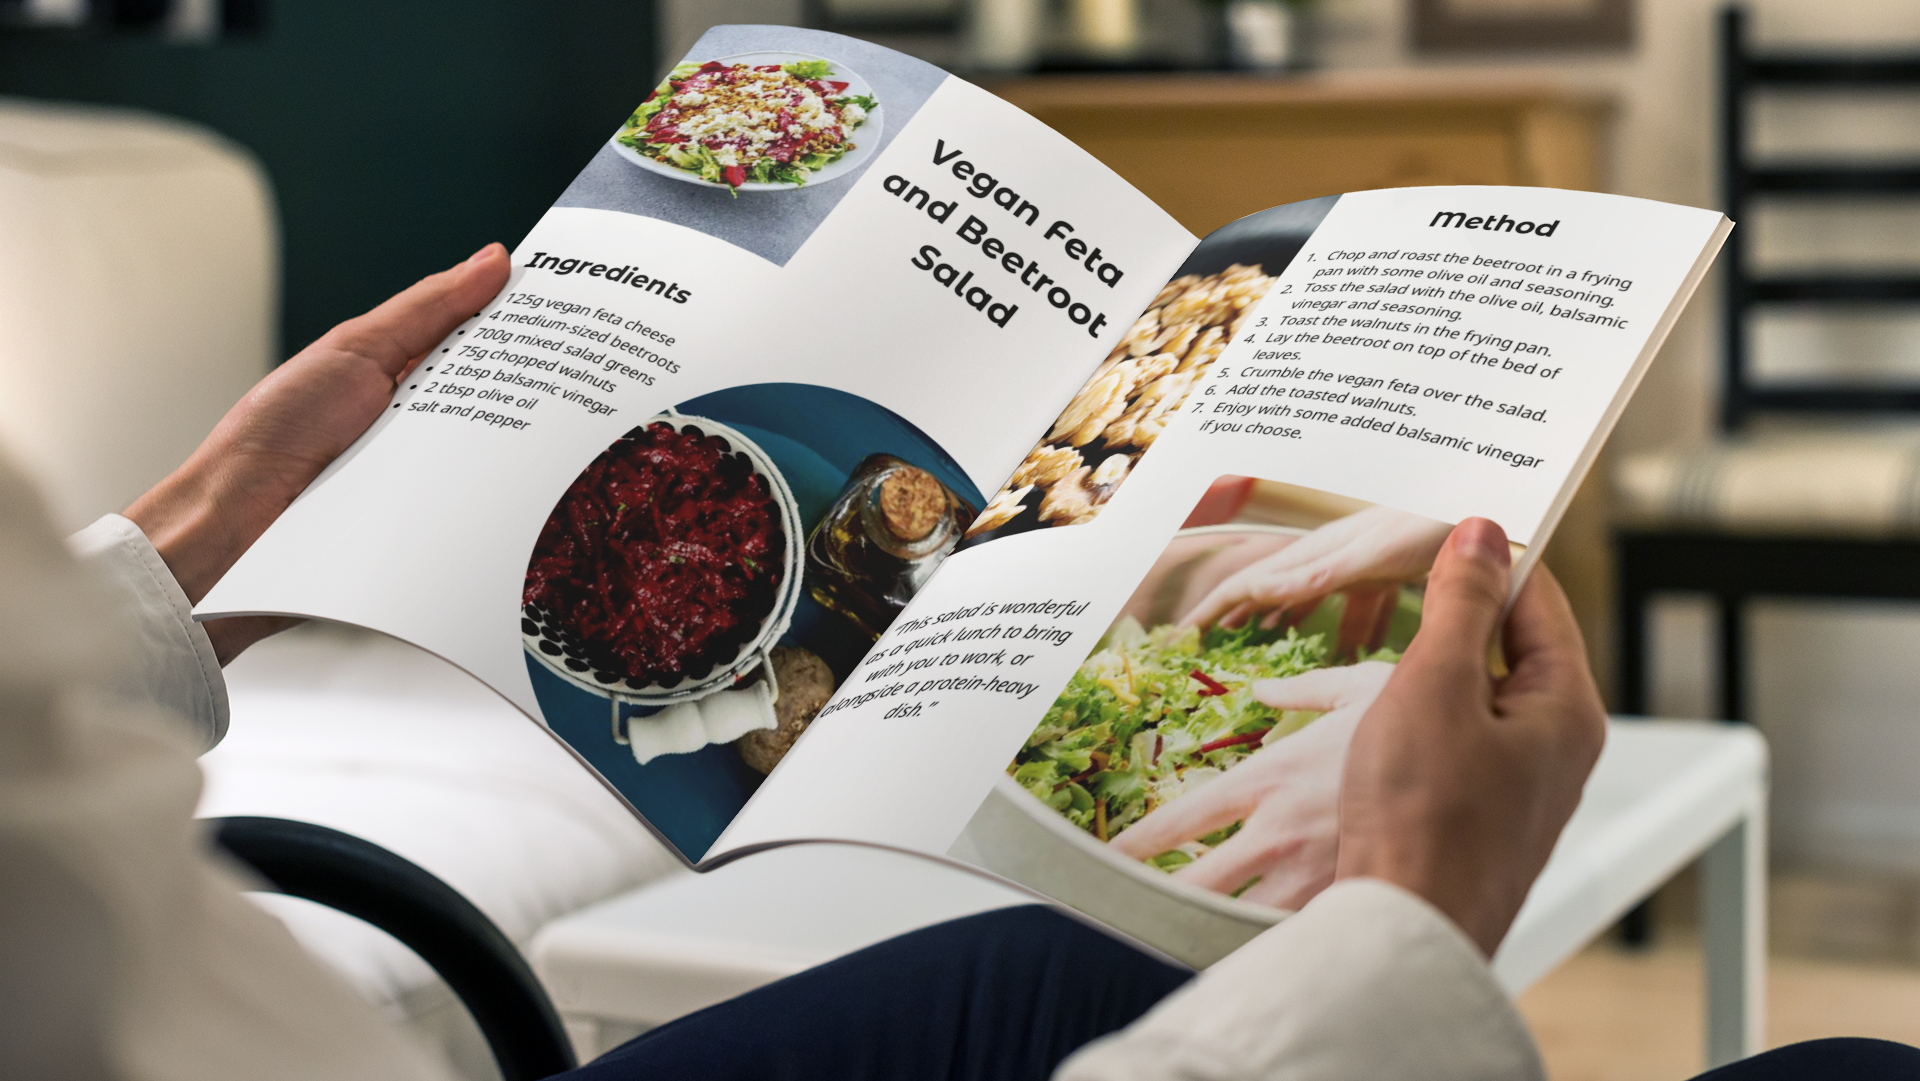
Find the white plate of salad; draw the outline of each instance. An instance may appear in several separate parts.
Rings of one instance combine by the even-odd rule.
[[[851,172],[878,147],[883,121],[881,106],[866,80],[834,61],[800,52],[752,52],[677,65],[612,138],[611,147],[640,167],[678,180],[735,192],[791,190],[827,182]]]

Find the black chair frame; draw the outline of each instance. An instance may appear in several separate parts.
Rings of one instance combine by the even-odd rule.
[[[1749,721],[1745,629],[1747,602],[1755,597],[1920,600],[1920,540],[1872,541],[1807,537],[1744,537],[1725,534],[1622,531],[1615,536],[1619,570],[1617,619],[1620,629],[1620,712],[1643,715],[1649,707],[1646,663],[1649,605],[1654,596],[1665,593],[1707,594],[1717,602],[1720,717],[1730,721]]]
[[[489,1046],[505,1081],[533,1081],[576,1066],[571,1045],[552,1002],[513,943],[465,897],[428,871],[367,840],[310,823],[263,817],[235,817],[211,820],[216,843],[283,893],[311,900],[367,921],[407,945],[442,977],[471,1014]]]

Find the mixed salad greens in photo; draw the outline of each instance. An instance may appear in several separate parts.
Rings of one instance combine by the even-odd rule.
[[[1292,676],[1333,664],[1331,645],[1345,598],[1335,594],[1299,625],[1264,631],[1254,620],[1239,628],[1200,629],[1167,624],[1148,629],[1125,616],[1108,631],[1047,712],[1009,769],[1014,781],[1078,827],[1108,842],[1153,810],[1215,779],[1262,747],[1307,726],[1321,714],[1312,711],[1280,711],[1255,700],[1251,688],[1256,681]],[[1418,625],[1418,593],[1404,589],[1385,645],[1352,660],[1396,661]],[[1157,856],[1149,864],[1170,871],[1191,861],[1238,830],[1237,822],[1205,838]]]
[[[645,157],[691,172],[703,180],[735,190],[748,183],[804,186],[809,177],[857,148],[852,136],[879,105],[872,96],[846,93],[850,83],[834,79],[830,61],[814,60],[781,64],[684,63],[676,66],[629,119],[615,140]]]

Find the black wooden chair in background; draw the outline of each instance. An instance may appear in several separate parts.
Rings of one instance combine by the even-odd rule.
[[[1889,422],[1920,413],[1920,383],[1835,377],[1781,379],[1759,372],[1754,349],[1756,318],[1770,312],[1840,312],[1920,302],[1920,273],[1771,272],[1754,264],[1755,211],[1819,202],[1920,199],[1920,161],[1874,162],[1827,157],[1757,159],[1753,145],[1753,107],[1756,96],[1920,91],[1920,55],[1756,51],[1749,42],[1746,11],[1734,4],[1719,13],[1719,159],[1725,211],[1737,224],[1721,256],[1723,359],[1718,441],[1700,448],[1624,459],[1613,472],[1621,525],[1616,531],[1619,710],[1630,715],[1648,711],[1649,604],[1658,593],[1708,595],[1717,603],[1719,715],[1729,721],[1750,721],[1746,628],[1749,600],[1758,597],[1841,599],[1920,599],[1920,437]],[[1644,907],[1625,926],[1628,941],[1646,938]]]
[[[1920,384],[1759,379],[1753,361],[1753,319],[1769,306],[1885,306],[1920,302],[1920,274],[1765,274],[1753,267],[1749,218],[1766,203],[1787,200],[1920,197],[1920,162],[1882,163],[1811,160],[1756,163],[1751,148],[1750,102],[1755,93],[1899,89],[1920,93],[1920,55],[1846,56],[1753,52],[1747,42],[1745,11],[1734,5],[1720,13],[1721,114],[1720,155],[1726,213],[1738,223],[1722,255],[1724,357],[1720,425],[1726,439],[1709,447],[1622,463],[1615,480],[1630,523],[1617,531],[1620,711],[1633,715],[1647,710],[1647,602],[1662,591],[1707,594],[1718,600],[1721,716],[1747,721],[1744,633],[1746,603],[1753,597],[1920,598],[1920,439],[1838,426],[1822,431],[1754,436],[1753,421],[1767,413],[1857,419],[1920,414]]]

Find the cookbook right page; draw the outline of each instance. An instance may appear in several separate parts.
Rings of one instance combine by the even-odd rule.
[[[1063,899],[1177,954],[1122,903],[1211,905],[1254,921],[1300,904],[1331,872],[1330,814],[1344,738],[1419,624],[1423,578],[1453,522],[1480,515],[1503,525],[1516,549],[1516,584],[1526,573],[1636,383],[1731,226],[1719,213],[1598,194],[1533,188],[1432,187],[1363,192],[1280,207],[1228,225],[1198,248],[989,504],[963,544],[872,651],[715,849],[716,854],[801,838],[841,838],[943,852],[981,810],[958,854]]]

